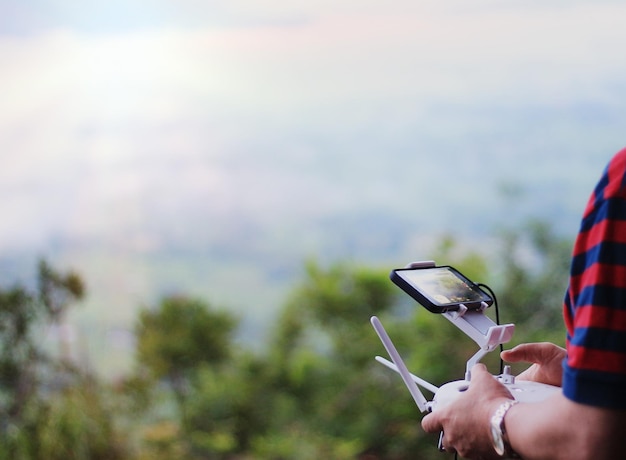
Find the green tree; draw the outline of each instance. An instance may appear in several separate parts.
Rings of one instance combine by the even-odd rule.
[[[31,398],[26,406],[20,426],[9,434],[6,456],[1,458],[21,460],[35,460],[44,458],[48,460],[118,460],[127,459],[129,454],[128,439],[117,429],[115,420],[116,416],[106,397],[108,388],[90,376],[75,374],[71,383],[52,382],[59,386],[52,394],[45,397]]]
[[[145,309],[140,312],[138,320],[135,326],[137,362],[140,368],[147,371],[152,378],[168,382],[181,408],[189,389],[189,381],[203,364],[218,365],[225,362],[232,353],[232,335],[237,325],[236,319],[229,313],[211,310],[207,304],[201,300],[180,296],[171,296],[163,299],[155,310]]]
[[[40,377],[39,373],[44,366],[53,363],[41,345],[40,338],[42,330],[49,324],[58,323],[70,305],[83,297],[85,289],[80,276],[73,272],[62,274],[50,267],[46,261],[40,261],[38,269],[38,284],[36,293],[29,291],[26,287],[19,285],[0,291],[0,413],[11,422],[19,421],[25,404],[36,394]]]
[[[42,458],[79,460],[120,459],[127,453],[125,441],[115,429],[112,412],[104,396],[105,388],[92,376],[78,368],[68,359],[69,354],[56,357],[43,347],[41,338],[47,326],[60,324],[69,307],[84,296],[85,286],[76,272],[60,273],[42,260],[38,266],[37,289],[32,291],[19,284],[0,291],[0,459],[33,460]]]

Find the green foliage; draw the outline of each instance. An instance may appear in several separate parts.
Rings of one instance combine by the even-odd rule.
[[[311,432],[302,424],[295,424],[283,430],[274,432],[256,439],[253,446],[254,458],[289,459],[297,460],[338,459],[354,458],[363,450],[362,442],[358,440],[347,440],[330,437],[320,432]]]
[[[113,414],[106,405],[102,396],[104,389],[95,382],[88,380],[81,380],[54,393],[54,397],[30,400],[23,422],[23,427],[16,440],[21,446],[22,453],[21,457],[25,459],[76,460],[123,459],[126,452],[125,441],[114,428]]]
[[[38,268],[39,298],[51,319],[56,322],[63,315],[69,304],[78,300],[82,299],[85,295],[86,288],[82,279],[78,273],[72,271],[62,274],[53,269],[45,260],[41,260]]]
[[[166,380],[171,386],[179,400],[184,399],[187,384],[194,371],[203,364],[218,364],[225,361],[231,353],[231,335],[236,325],[236,320],[228,313],[211,311],[205,303],[197,299],[176,296],[163,299],[156,310],[141,310],[135,329],[137,340],[137,361],[140,367],[147,369],[154,378]]]
[[[176,460],[190,458],[190,454],[186,444],[181,435],[181,431],[178,422],[167,420],[161,420],[144,426],[141,434],[142,444],[136,455],[136,460]]]
[[[371,336],[370,331],[369,320],[372,315],[381,313],[391,308],[398,299],[397,293],[388,279],[388,271],[362,267],[350,267],[344,264],[337,264],[325,270],[310,261],[306,267],[306,276],[301,285],[295,288],[286,306],[285,314],[279,318],[280,327],[291,324],[291,329],[279,329],[275,339],[280,342],[286,339],[281,335],[290,330],[292,335],[296,332],[300,333],[299,341],[307,340],[321,353],[326,345],[326,352],[332,354],[335,359],[353,358],[360,354],[362,360],[371,358],[371,354],[366,359],[363,347],[359,345],[364,339],[370,343],[366,338]],[[292,336],[292,348],[295,343]]]
[[[439,458],[433,436],[425,434],[419,425],[420,414],[397,375],[374,362],[373,357],[384,352],[369,323],[371,315],[380,316],[410,368],[436,384],[463,377],[466,362],[476,351],[475,344],[451,324],[419,307],[388,281],[388,271],[339,263],[324,268],[309,260],[304,278],[293,290],[279,316],[266,349],[258,348],[254,354],[233,353],[220,365],[198,363],[181,423],[181,438],[185,440],[190,458],[228,459],[233,457],[290,459],[325,458],[383,458],[388,459]],[[528,248],[518,246],[521,239],[503,239],[505,251],[499,279],[507,280],[503,285],[494,287],[508,305],[512,285],[521,299],[539,304],[530,316],[513,311],[519,330],[537,323],[537,318],[554,317],[547,289],[556,288],[567,269],[560,264],[565,244],[540,225],[529,227]],[[452,237],[444,237],[434,252],[437,261],[455,266],[472,279],[488,282],[493,264],[476,253],[464,251]],[[545,270],[531,273],[517,258],[522,249],[535,251],[545,257]],[[484,362],[497,373],[497,352]],[[550,332],[550,325],[543,321],[544,330]]]
[[[45,327],[60,322],[70,305],[84,295],[85,289],[80,276],[73,272],[62,275],[43,261],[39,264],[37,292],[32,292],[20,285],[0,291],[0,459],[33,460],[42,458],[79,460],[120,459],[125,457],[126,449],[125,438],[121,437],[114,427],[113,414],[104,397],[106,389],[85,373],[76,368],[63,356],[56,359],[48,354],[41,346],[40,336]]]
[[[72,272],[64,275],[51,268],[44,260],[39,263],[37,292],[30,292],[24,287],[19,285],[0,291],[0,414],[11,421],[19,421],[25,404],[36,394],[38,385],[38,371],[50,361],[41,347],[39,337],[43,327],[47,324],[58,323],[70,303],[81,298],[84,292],[84,286],[79,276]]]
[[[262,375],[262,370],[254,359],[242,357],[243,361],[221,370],[216,370],[204,365],[201,369],[195,383],[193,400],[189,400],[183,423],[188,434],[192,451],[213,458],[222,458],[231,452],[242,452],[248,449],[252,435],[265,430],[265,415],[273,409],[268,406],[268,396]]]
[[[420,307],[388,280],[389,267],[382,269],[339,263],[326,267],[309,260],[302,280],[294,287],[279,314],[267,343],[246,351],[235,345],[233,337],[239,322],[231,313],[216,310],[202,300],[180,296],[163,298],[153,309],[142,309],[135,324],[137,372],[110,387],[70,365],[63,355],[57,360],[42,351],[36,338],[44,326],[61,323],[69,306],[84,296],[85,286],[77,273],[60,274],[42,261],[39,267],[39,283],[36,293],[20,286],[0,291],[0,460],[63,459],[193,460],[310,459],[440,459],[435,436],[425,434],[418,423],[422,417],[398,376],[374,361],[375,354],[386,354],[369,322],[371,315],[379,315],[411,370],[437,385],[462,377],[466,361],[476,352],[476,345],[450,323]],[[490,284],[497,293],[503,322],[516,322],[515,341],[562,340],[561,300],[564,292],[571,245],[541,222],[530,222],[527,227],[502,232],[500,257],[492,262],[474,251],[468,251],[451,236],[444,236],[431,255],[440,264],[452,264],[473,280]],[[497,352],[482,360],[496,373]]]
[[[40,313],[32,295],[23,287],[18,286],[0,292],[0,413],[2,417],[11,420],[18,418],[25,403],[34,390],[35,371],[33,366],[39,359],[40,352],[33,337],[33,332]]]

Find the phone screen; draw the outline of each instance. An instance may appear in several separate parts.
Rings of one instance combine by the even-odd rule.
[[[417,291],[436,307],[441,307],[461,304],[478,305],[482,302],[492,303],[492,299],[485,292],[481,290],[453,268],[445,266],[419,269],[413,269],[399,270],[395,271],[396,275],[403,279],[409,286]]]

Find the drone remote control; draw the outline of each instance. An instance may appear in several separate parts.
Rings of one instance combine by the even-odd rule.
[[[468,309],[460,300],[456,305],[452,305],[449,284],[446,280],[447,291],[446,306],[449,309],[440,313],[475,341],[480,347],[479,351],[469,359],[466,365],[465,379],[452,381],[438,387],[410,373],[379,319],[375,316],[371,317],[371,322],[383,345],[391,357],[391,361],[377,355],[376,360],[399,374],[421,412],[432,411],[451,403],[470,387],[471,369],[481,358],[501,344],[509,342],[514,330],[514,324],[497,325],[483,313],[489,305],[484,301],[479,308]],[[503,374],[494,377],[503,384],[518,402],[540,402],[556,392],[560,391],[560,387],[529,381],[517,381],[510,371],[510,366],[505,366]],[[421,295],[411,295],[416,299],[429,296],[440,299],[432,295],[440,280],[434,269],[438,269],[432,261],[410,263],[403,271],[414,269],[421,272],[415,275],[406,274],[407,282],[398,285],[405,291],[412,289],[422,290]],[[464,287],[455,280],[454,299],[475,296],[476,284],[467,286],[469,295],[462,292]],[[427,400],[418,387],[418,385],[434,394],[431,401]],[[464,284],[471,282],[461,275]],[[396,276],[397,270],[392,272],[392,281]],[[426,273],[429,269],[433,269],[431,273]],[[444,274],[449,278],[449,273]]]
[[[504,374],[494,377],[498,380],[506,387],[514,398],[521,402],[538,402],[542,401],[554,393],[560,391],[559,387],[531,381],[516,380],[512,375],[506,373],[507,367]],[[442,407],[450,403],[468,389],[470,383],[464,379],[443,384],[435,394],[432,403],[432,410]]]

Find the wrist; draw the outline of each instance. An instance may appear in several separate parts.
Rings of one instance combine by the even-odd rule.
[[[503,458],[520,458],[518,454],[513,450],[510,444],[506,429],[505,418],[509,410],[518,403],[518,401],[509,399],[502,402],[492,414],[490,418],[490,426],[493,448],[498,455]]]

